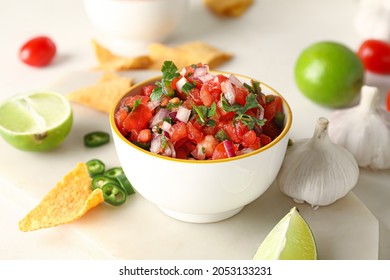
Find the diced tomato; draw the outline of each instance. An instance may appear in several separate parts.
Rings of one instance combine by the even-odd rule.
[[[140,131],[143,129],[147,128],[149,123],[153,116],[153,115],[148,106],[141,103],[133,110],[128,115],[123,122],[123,126],[129,131],[133,130]]]
[[[224,130],[232,141],[237,144],[241,143],[242,140],[245,133],[248,132],[248,127],[244,125],[241,121],[235,121],[234,124],[232,122],[228,122],[224,124]]]
[[[269,136],[264,134],[260,134],[259,137],[259,138],[261,142],[261,146],[264,146],[270,143],[271,142],[272,142],[271,136],[270,138]]]
[[[209,126],[205,125],[202,127],[202,131],[204,135],[215,135],[218,130],[218,125],[213,126]]]
[[[273,100],[272,101],[265,104],[264,109],[264,118],[268,121],[266,122],[271,122],[275,116],[275,115],[277,112],[281,112],[283,111],[282,104],[282,99],[278,96],[274,96]]]
[[[221,101],[218,101],[217,106],[217,111],[220,117],[219,118],[220,121],[230,121],[234,119],[235,113],[233,112],[227,112],[222,109],[222,105]]]
[[[196,148],[196,144],[192,143],[193,142],[186,140],[180,147],[176,147],[175,145],[176,155],[176,157],[182,159],[188,159],[188,158],[192,151]]]
[[[186,124],[182,122],[178,122],[178,123],[172,125],[170,129],[171,140],[174,144],[178,141],[183,138],[186,138],[188,135],[187,129],[187,125]]]
[[[200,97],[200,90],[197,88],[192,88],[189,92],[189,96],[191,100],[192,100],[195,105],[203,105],[203,103]]]
[[[149,85],[142,87],[142,89],[141,91],[142,95],[146,96],[150,96],[152,93],[155,87],[155,85]]]
[[[247,89],[246,88],[242,86],[243,87],[238,87],[234,86],[235,92],[235,102],[243,106],[246,104],[246,98],[249,93]]]
[[[198,128],[194,126],[192,122],[188,122],[187,125],[188,138],[192,141],[196,143],[198,143],[203,140],[203,135],[202,131],[198,129]]]
[[[137,138],[137,141],[141,143],[146,143],[151,142],[152,138],[152,134],[150,129],[144,129],[140,131]]]
[[[147,105],[150,99],[149,96],[139,95],[135,95],[133,96],[128,96],[123,99],[121,104],[123,105],[121,106],[130,106],[128,107],[133,108],[134,105],[137,100],[141,100],[141,104]]]
[[[261,137],[256,137],[255,141],[250,145],[247,147],[252,149],[255,150],[256,150],[260,148],[261,146],[262,148]]]
[[[203,86],[200,91],[200,98],[202,102],[206,107],[210,107],[215,101],[215,99],[214,97],[205,86]]]
[[[223,142],[220,142],[215,148],[212,157],[213,160],[218,159],[228,158],[228,154],[226,150],[225,146]]]
[[[193,156],[197,159],[204,159],[211,158],[217,145],[219,144],[219,142],[214,136],[210,135],[206,135],[202,141],[198,143],[195,149],[192,153]]]
[[[128,116],[128,112],[126,109],[122,108],[120,108],[115,114],[115,122],[118,128],[118,129],[122,135],[126,137],[129,131],[125,128],[124,129],[123,123],[127,116]]]
[[[254,144],[256,140],[257,136],[254,130],[248,130],[243,136],[243,138],[241,144],[245,147],[247,148]]]

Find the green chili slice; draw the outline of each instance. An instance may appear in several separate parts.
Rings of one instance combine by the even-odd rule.
[[[135,193],[135,192],[132,185],[125,174],[120,174],[117,176],[117,180],[122,187],[124,189],[125,189],[127,195],[130,195]]]
[[[116,179],[120,174],[124,174],[123,169],[120,167],[115,167],[110,169],[109,169],[106,171],[105,171],[104,175],[112,179]]]
[[[105,170],[105,165],[101,160],[97,159],[92,159],[88,161],[87,160],[86,164],[88,171],[91,177],[92,177],[99,174],[103,174]]]
[[[108,183],[115,183],[117,182],[108,177],[103,175],[97,175],[92,178],[92,190],[99,188],[101,189],[102,187]]]
[[[104,201],[110,204],[115,206],[119,206],[125,203],[127,196],[125,191],[122,187],[115,183],[106,183],[102,188],[103,195]]]
[[[84,136],[84,143],[86,147],[91,147],[89,148],[98,147],[108,143],[110,139],[110,137],[108,133],[101,131],[96,131],[89,133]]]

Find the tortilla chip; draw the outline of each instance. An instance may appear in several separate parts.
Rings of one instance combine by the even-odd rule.
[[[102,112],[109,113],[114,102],[128,91],[133,84],[133,79],[128,77],[123,77],[111,72],[106,72],[101,77],[97,84],[81,88],[75,91],[68,94],[67,95],[68,100],[81,104]]]
[[[245,13],[246,10],[253,4],[253,0],[226,0],[222,1],[218,0],[203,0],[205,5],[214,13],[217,15],[221,16],[232,17],[238,17]]]
[[[221,51],[216,48],[205,43],[195,41],[187,43],[174,47],[169,47],[164,45],[160,43],[154,43],[149,45],[149,53],[153,62],[151,69],[161,70],[161,65],[163,65],[164,61],[170,60],[174,62],[178,69],[181,69],[186,66],[196,63],[201,63],[208,64],[210,68],[215,68],[232,58],[231,54]]]
[[[101,189],[96,189],[92,191],[91,186],[91,179],[85,163],[78,163],[76,167],[61,180],[43,199],[26,217],[19,222],[19,227],[21,231],[31,231],[43,228],[54,227],[63,224],[69,223],[78,219],[84,215],[87,211],[103,202],[104,201],[103,194]]]
[[[111,52],[107,49],[102,46],[97,42],[93,40],[92,42],[94,49],[96,57],[99,63],[97,69],[101,70],[116,71],[124,71],[134,69],[144,69],[149,67],[151,63],[149,56],[143,55],[144,56],[129,57],[125,57],[116,55]]]

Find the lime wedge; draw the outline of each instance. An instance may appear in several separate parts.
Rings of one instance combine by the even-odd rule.
[[[60,94],[53,92],[32,92],[34,93],[20,94],[0,103],[0,134],[8,143],[19,149],[29,151],[45,151],[50,150],[58,146],[67,136],[72,126],[73,118],[72,109],[68,100]]]
[[[308,225],[299,213],[296,207],[293,207],[287,215],[283,217],[267,236],[258,249],[253,259],[256,260],[313,260],[317,259],[317,253],[315,241],[312,233]]]

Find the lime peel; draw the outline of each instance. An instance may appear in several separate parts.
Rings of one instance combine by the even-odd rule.
[[[283,217],[271,231],[260,245],[253,259],[258,260],[313,260],[317,259],[317,251],[314,237],[307,223],[299,213],[297,208],[293,207],[288,214]]]

